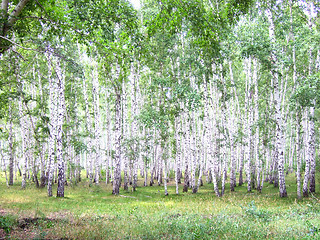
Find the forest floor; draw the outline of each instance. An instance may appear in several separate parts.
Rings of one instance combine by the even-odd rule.
[[[65,193],[65,198],[47,197],[46,189],[38,189],[30,182],[25,191],[21,189],[19,181],[11,187],[7,188],[4,178],[0,175],[0,239],[320,239],[320,177],[316,183],[316,194],[301,200],[296,200],[296,187],[294,173],[286,177],[288,197],[283,199],[279,198],[278,189],[266,182],[261,194],[255,191],[247,194],[245,185],[236,187],[235,192],[231,192],[227,186],[225,195],[220,198],[215,196],[212,184],[204,184],[196,194],[182,192],[182,184],[180,188],[180,194],[176,196],[174,183],[170,182],[168,187],[169,195],[164,197],[164,190],[162,186],[138,187],[136,192],[121,190],[119,196],[113,196],[111,184],[107,186],[102,181],[99,186],[89,186],[85,180],[76,186],[66,186]],[[140,180],[138,186],[143,186]]]

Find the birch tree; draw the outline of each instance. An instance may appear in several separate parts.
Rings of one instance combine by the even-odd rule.
[[[275,26],[274,24],[272,10],[267,8],[266,13],[269,23],[269,34],[271,43],[273,48],[271,52],[272,69],[271,73],[273,78],[274,96],[275,113],[276,129],[276,143],[275,147],[276,155],[278,162],[279,187],[280,197],[286,197],[287,195],[284,174],[284,155],[283,138],[282,140],[283,134],[283,130],[281,110],[281,104],[279,84],[279,70],[277,66],[278,63],[276,51]]]

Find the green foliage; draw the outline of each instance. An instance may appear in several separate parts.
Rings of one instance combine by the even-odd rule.
[[[139,156],[140,152],[140,142],[138,138],[132,138],[134,137],[130,138],[124,139],[123,144],[122,144],[125,151],[125,155],[131,160],[137,160]]]
[[[0,228],[4,230],[7,234],[11,232],[12,228],[16,225],[17,221],[15,216],[11,215],[6,215],[4,216],[0,216]]]
[[[320,73],[317,73],[310,76],[305,79],[304,80],[300,87],[298,87],[294,93],[291,98],[291,104],[295,105],[295,103],[297,103],[302,107],[307,107],[314,106],[315,103],[319,104],[320,102]]]
[[[246,215],[251,218],[258,219],[260,219],[264,221],[270,221],[270,219],[271,213],[265,210],[258,209],[254,201],[252,201],[247,205],[249,206],[241,206],[241,207]]]
[[[194,36],[194,43],[208,53],[218,53],[217,49],[219,49],[219,41],[218,39],[220,35],[226,32],[226,28],[236,20],[241,15],[247,12],[252,2],[251,0],[234,0],[226,1],[213,7],[209,2],[195,0],[189,1],[180,1],[178,2],[165,0],[167,1],[161,1],[156,16],[148,22],[148,31],[149,35],[153,35],[160,29],[168,29],[170,33],[174,34],[182,30],[185,24],[189,26],[188,30],[188,34]]]

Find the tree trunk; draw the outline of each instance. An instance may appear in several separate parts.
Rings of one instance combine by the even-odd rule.
[[[56,73],[57,71],[58,84],[57,88],[58,94],[58,108],[57,113],[58,111],[57,120],[57,146],[56,150],[57,154],[58,176],[57,198],[58,197],[64,197],[65,175],[65,162],[63,156],[63,128],[62,130],[64,120],[65,108],[65,94],[64,96],[65,88],[65,84],[64,73],[61,71],[59,62],[57,62]]]
[[[83,78],[83,91],[85,107],[85,121],[86,135],[87,135],[86,139],[87,149],[85,153],[86,154],[85,159],[86,157],[86,165],[87,177],[89,177],[89,185],[90,187],[93,181],[93,164],[92,160],[93,156],[92,149],[92,123],[91,116],[89,112],[89,103],[88,99],[87,86],[85,80],[85,78]]]
[[[246,81],[246,98],[245,102],[246,110],[247,121],[245,125],[245,137],[246,141],[245,150],[245,156],[246,174],[247,188],[247,192],[251,192],[251,188],[252,184],[251,179],[251,156],[250,152],[251,148],[252,141],[251,143],[252,124],[251,119],[252,121],[251,92],[250,94],[251,84],[251,57],[249,57],[248,61],[248,65],[246,70],[247,74]]]
[[[175,169],[175,178],[176,190],[176,194],[179,194],[179,177],[180,171],[181,153],[181,138],[180,134],[181,130],[181,125],[180,116],[177,116],[176,119],[176,146]]]
[[[164,171],[164,184],[165,196],[169,195],[168,194],[167,183],[168,178],[167,180],[168,177],[167,174],[167,158],[166,160],[164,155],[167,155],[163,152],[168,150],[164,150],[167,148],[163,149],[162,148],[161,146],[160,155],[161,159],[159,159],[159,161],[163,161],[162,165],[165,167],[163,167]]]
[[[26,125],[27,123],[24,114],[22,106],[22,98],[20,97],[19,103],[20,121],[20,125],[22,145],[22,172],[23,170],[22,177],[22,181],[21,186],[24,190],[26,186],[27,170],[27,162],[28,162],[26,153],[27,151],[27,136],[26,132],[28,129]]]
[[[254,157],[256,164],[256,170],[257,175],[256,177],[257,185],[257,189],[260,193],[262,191],[262,187],[263,179],[261,176],[262,172],[262,162],[259,156],[259,145],[260,141],[259,130],[259,107],[258,102],[259,104],[258,87],[257,66],[257,59],[253,59],[253,69],[254,67],[253,74],[253,79],[255,87],[254,98],[254,119],[256,127],[254,137]]]
[[[100,151],[101,147],[100,140],[101,136],[100,115],[100,105],[99,96],[100,92],[98,76],[97,63],[96,63],[94,67],[92,79],[93,84],[92,93],[93,98],[94,116],[94,138],[95,142],[94,146],[95,150],[95,184],[99,186],[99,181],[101,161],[101,155]]]
[[[243,159],[244,161],[245,147],[247,146],[241,145],[240,161],[239,166],[239,186],[242,186],[243,184],[243,168],[244,166],[243,161],[244,163]]]
[[[278,173],[279,181],[279,189],[280,197],[287,197],[287,193],[286,189],[284,171],[284,155],[283,136],[283,132],[281,108],[281,100],[279,86],[278,63],[277,57],[274,50],[275,46],[275,27],[273,21],[272,13],[270,9],[267,9],[266,12],[269,22],[269,34],[271,42],[273,49],[271,52],[271,58],[274,63],[273,68],[271,72],[273,77],[274,98],[275,112],[276,134],[276,144],[275,148],[277,153]]]
[[[114,177],[112,194],[117,195],[119,194],[120,185],[121,181],[121,136],[122,138],[121,131],[121,96],[119,92],[116,93],[115,113],[116,111],[115,118],[115,160],[114,158],[115,164]]]
[[[12,114],[12,107],[10,103],[9,105],[9,112],[10,116],[9,125],[9,134],[8,138],[9,150],[9,185],[12,186],[14,181],[13,182],[14,176],[14,163],[13,146],[13,131]]]
[[[301,152],[300,154],[301,139],[300,135],[301,129],[301,114],[300,109],[297,109],[296,112],[296,160],[297,168],[296,172],[297,186],[297,195],[298,199],[301,199]]]

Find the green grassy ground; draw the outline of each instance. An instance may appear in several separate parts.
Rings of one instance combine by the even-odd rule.
[[[0,238],[49,239],[193,239],[320,239],[320,182],[317,180],[317,194],[306,199],[298,201],[296,197],[296,190],[294,174],[287,176],[287,184],[288,198],[279,199],[278,189],[266,183],[261,194],[256,192],[246,193],[246,186],[237,187],[235,193],[228,190],[222,198],[217,198],[214,194],[212,184],[205,184],[197,194],[183,193],[181,184],[181,194],[175,195],[175,187],[173,182],[169,184],[169,196],[164,196],[163,186],[138,187],[136,192],[120,192],[120,196],[111,195],[112,188],[102,183],[98,186],[89,187],[86,180],[76,186],[67,186],[65,190],[65,198],[47,198],[45,189],[37,189],[31,182],[25,190],[21,190],[19,182],[10,188],[6,187],[3,175],[0,179],[0,228]]]

